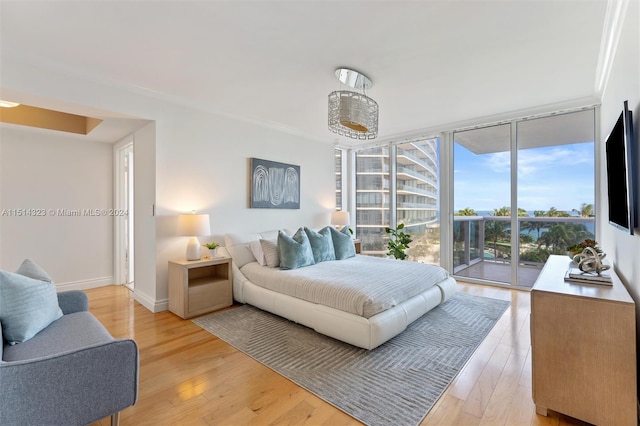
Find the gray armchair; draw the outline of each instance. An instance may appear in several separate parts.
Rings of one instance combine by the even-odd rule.
[[[137,399],[139,358],[137,344],[131,339],[114,339],[97,319],[88,310],[88,300],[86,294],[80,291],[59,292],[58,301],[64,315],[28,341],[11,346],[3,339],[0,348],[0,425],[85,425],[111,415],[112,426],[119,424],[119,412],[135,403]]]

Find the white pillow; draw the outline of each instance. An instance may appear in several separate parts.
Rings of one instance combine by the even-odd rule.
[[[262,247],[260,240],[255,240],[257,241],[251,241],[249,244],[250,249],[254,256],[256,260],[260,265],[265,266],[267,263]]]
[[[246,264],[255,261],[253,254],[250,249],[249,243],[252,241],[258,241],[260,237],[259,234],[246,233],[242,234],[233,234],[229,233],[225,235],[225,246],[237,267],[240,268]]]
[[[280,266],[280,260],[279,249],[277,244],[277,240],[270,240],[262,239],[259,241],[266,261],[266,266],[274,268]]]

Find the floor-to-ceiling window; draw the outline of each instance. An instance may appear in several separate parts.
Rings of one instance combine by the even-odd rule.
[[[361,253],[376,256],[386,256],[386,236],[385,229],[390,223],[390,167],[389,146],[359,150],[356,155],[356,234],[361,241]]]
[[[388,251],[387,244],[389,235],[385,232],[385,227],[395,227],[401,223],[405,225],[404,232],[409,233],[413,240],[407,252],[409,260],[436,264],[440,263],[439,176],[439,138],[418,138],[404,142],[381,147],[363,149],[356,152],[356,217],[357,235],[362,241],[362,253],[377,256],[386,256]]]
[[[594,202],[595,198],[595,110],[590,108],[580,111],[512,121],[504,124],[455,132],[453,152],[454,182],[453,264],[455,274],[462,277],[531,288],[549,254],[565,254],[567,246],[595,236]]]
[[[548,114],[444,133],[445,155],[439,138],[421,138],[355,151],[355,197],[357,236],[362,240],[362,254],[386,256],[388,236],[384,228],[403,223],[414,240],[407,251],[410,260],[452,266],[454,275],[473,280],[531,288],[549,254],[565,254],[567,246],[595,236],[595,108],[590,107],[577,111]],[[441,219],[445,214],[454,217],[450,225],[440,232]],[[442,207],[440,200],[443,189],[450,200]],[[441,170],[447,178],[443,187]],[[443,246],[440,236],[446,234]]]
[[[343,166],[343,150],[338,148],[334,149],[334,163],[335,173],[336,205],[335,210],[342,210],[343,200],[343,174],[342,170]]]
[[[395,145],[396,153],[396,223],[405,225],[404,232],[409,233],[413,240],[407,253],[410,260],[427,263],[440,264],[440,231],[439,208],[439,141],[436,137],[427,139],[419,139]]]

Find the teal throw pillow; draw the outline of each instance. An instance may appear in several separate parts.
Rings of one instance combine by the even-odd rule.
[[[4,271],[0,271],[0,320],[4,339],[11,345],[27,341],[63,315],[59,305],[55,285],[50,279],[46,280],[36,279],[21,274]],[[27,265],[18,269],[26,274],[33,273],[40,277],[49,277],[40,268],[30,269],[31,265]]]
[[[300,228],[291,238],[281,231],[279,231],[277,244],[279,251],[280,263],[279,267],[284,270],[291,269],[295,269],[306,266],[312,265],[315,263],[312,249],[308,238],[303,228]]]
[[[355,246],[347,227],[343,228],[343,231],[339,231],[330,226],[331,235],[334,247],[335,256],[336,260],[341,260],[356,256],[355,255]]]
[[[310,243],[315,263],[319,263],[325,261],[335,260],[335,254],[332,237],[331,236],[330,227],[323,228],[318,232],[305,227],[304,229]]]

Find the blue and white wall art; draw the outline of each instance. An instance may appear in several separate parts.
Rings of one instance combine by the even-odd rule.
[[[300,209],[300,166],[254,158],[250,158],[251,178],[251,191],[250,208]]]

